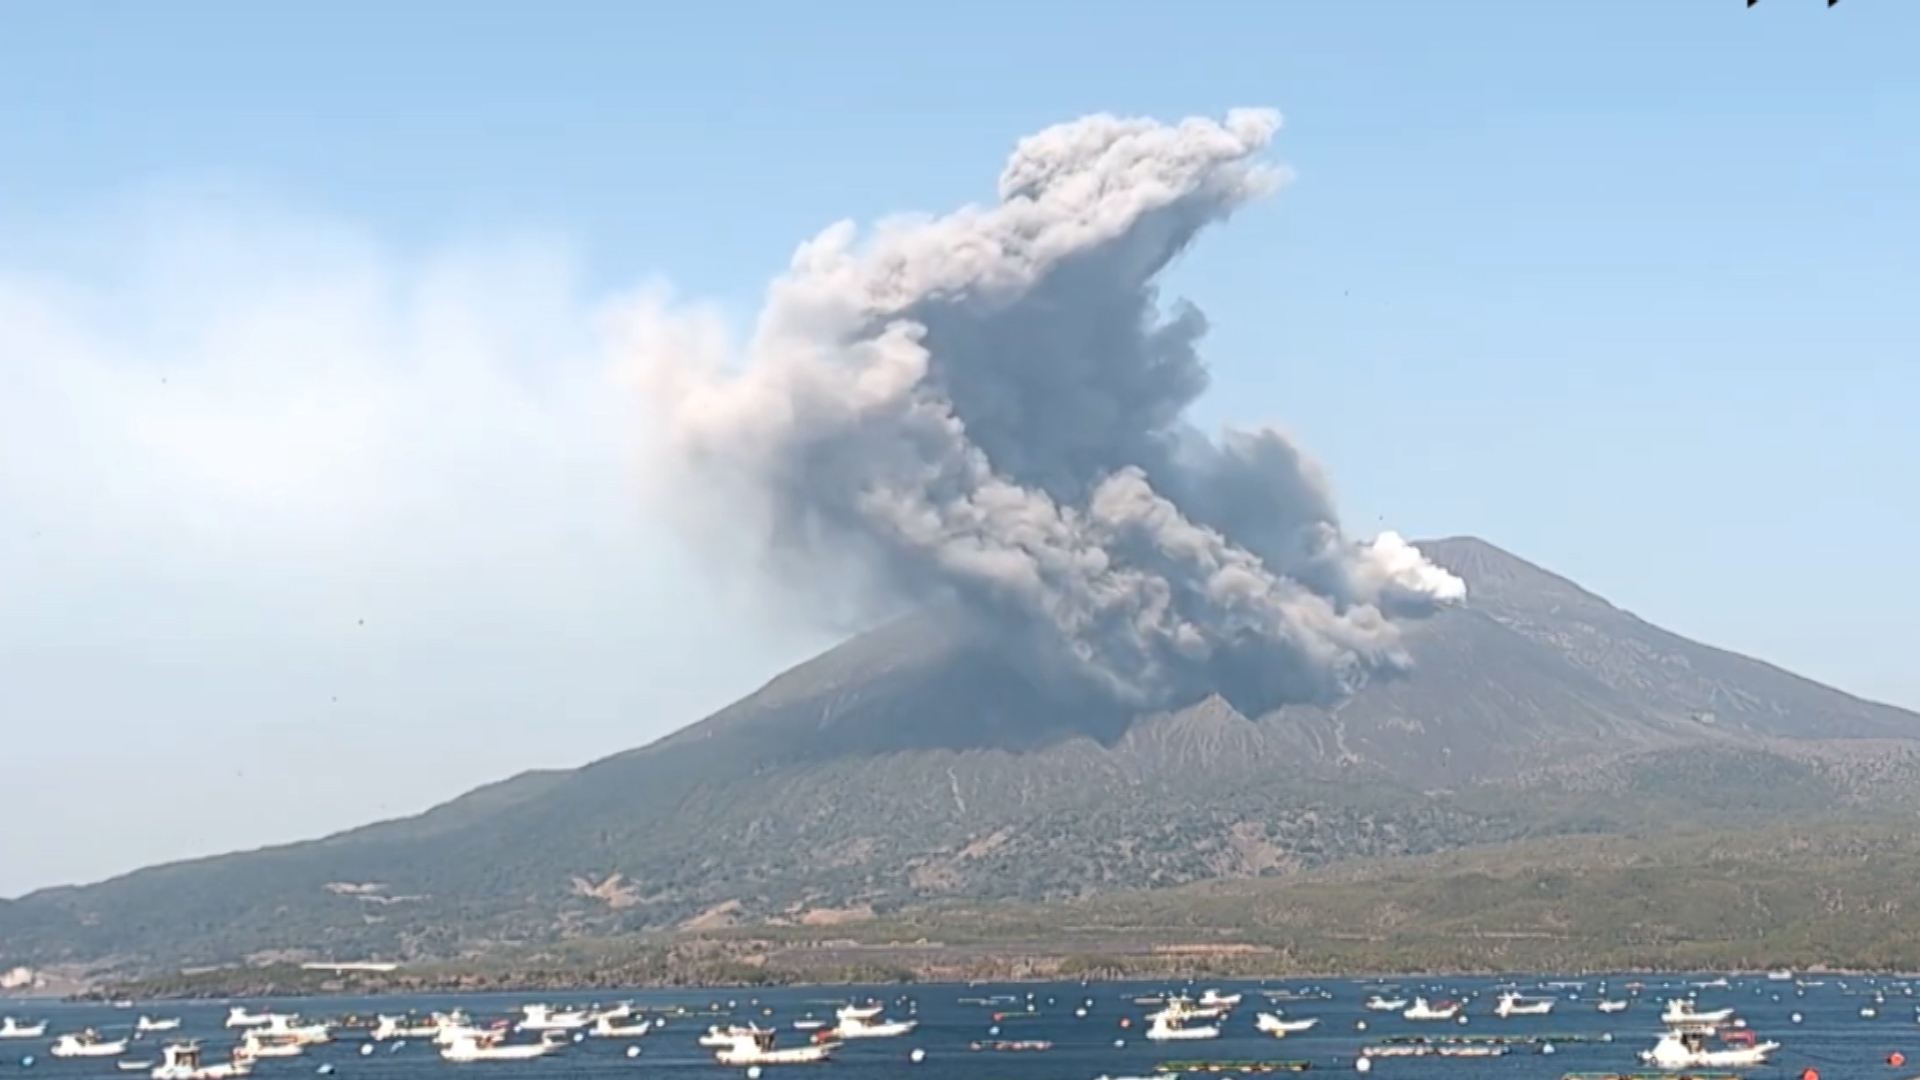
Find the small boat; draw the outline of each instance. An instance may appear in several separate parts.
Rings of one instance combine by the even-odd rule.
[[[1555,999],[1549,998],[1528,999],[1517,993],[1506,993],[1501,995],[1495,1010],[1495,1015],[1502,1018],[1522,1016],[1542,1016],[1550,1014],[1555,1004]]]
[[[1410,1021],[1438,1021],[1451,1020],[1459,1015],[1461,1008],[1459,1003],[1443,1000],[1431,1004],[1423,997],[1416,997],[1412,1005],[1402,1012],[1403,1018]]]
[[[1243,995],[1238,993],[1229,994],[1213,989],[1208,989],[1201,994],[1198,1004],[1204,1008],[1213,1008],[1230,1009],[1240,1004]]]
[[[1261,1012],[1256,1014],[1255,1026],[1257,1030],[1275,1037],[1283,1037],[1287,1035],[1301,1033],[1310,1030],[1319,1023],[1318,1017],[1299,1020],[1286,1020],[1272,1013]]]
[[[1197,1004],[1191,999],[1181,996],[1167,997],[1162,1008],[1148,1016],[1149,1022],[1163,1017],[1171,1021],[1186,1022],[1218,1019],[1228,1011],[1229,1006]]]
[[[1187,1027],[1187,1022],[1162,1013],[1155,1015],[1145,1034],[1146,1038],[1153,1041],[1179,1041],[1213,1039],[1220,1037],[1221,1029],[1215,1024],[1199,1024]]]
[[[522,1007],[523,1019],[515,1025],[516,1030],[523,1032],[568,1032],[585,1028],[591,1022],[587,1013],[583,1011],[557,1011],[546,1005],[534,1004]]]
[[[258,1029],[249,1029],[242,1038],[239,1050],[245,1058],[253,1060],[300,1057],[305,1051],[305,1044],[282,1036],[265,1035]]]
[[[1716,1030],[1706,1023],[1675,1027],[1662,1035],[1653,1048],[1639,1053],[1643,1063],[1666,1069],[1721,1068],[1747,1068],[1767,1065],[1772,1053],[1780,1048],[1780,1043],[1769,1041],[1712,1050],[1706,1044],[1706,1038]]]
[[[371,1041],[381,1042],[405,1039],[431,1039],[441,1031],[441,1025],[436,1020],[414,1021],[409,1018],[379,1015],[373,1028],[368,1037]]]
[[[828,1026],[828,1022],[817,1018],[802,1018],[792,1022],[792,1029],[803,1031],[809,1031],[821,1029]]]
[[[643,1036],[652,1030],[652,1021],[646,1020],[632,1024],[621,1024],[617,1022],[618,1018],[602,1015],[589,1030],[593,1036],[603,1038],[635,1038]]]
[[[182,1021],[178,1018],[156,1019],[143,1015],[136,1019],[135,1032],[144,1034],[174,1031],[180,1028]]]
[[[1405,1009],[1409,1003],[1406,999],[1402,998],[1389,999],[1376,994],[1368,998],[1364,1006],[1368,1011],[1387,1012],[1395,1012]]]
[[[129,1040],[103,1040],[92,1029],[76,1034],[63,1034],[56,1039],[47,1053],[57,1058],[101,1058],[116,1057],[125,1053]]]
[[[895,1037],[909,1033],[917,1027],[918,1020],[888,1021],[882,1018],[882,1006],[854,1007],[839,1008],[836,1013],[837,1025],[832,1029],[835,1037],[842,1039]]]
[[[258,1033],[271,1043],[288,1043],[302,1046],[328,1043],[332,1039],[330,1025],[323,1023],[301,1024],[297,1016],[290,1014],[270,1014],[265,1024],[247,1028],[248,1034]]]
[[[1617,1000],[1602,999],[1596,1006],[1599,1012],[1606,1014],[1612,1014],[1624,1011],[1629,1007],[1629,1001],[1623,999]]]
[[[559,1044],[544,1038],[536,1042],[520,1044],[506,1044],[496,1035],[488,1035],[481,1038],[461,1037],[441,1049],[440,1056],[449,1063],[467,1063],[489,1061],[522,1061],[545,1056],[559,1048]]]
[[[231,1080],[248,1075],[251,1071],[251,1062],[245,1059],[236,1048],[231,1062],[214,1065],[204,1064],[197,1044],[170,1044],[162,1048],[162,1062],[150,1072],[151,1080]]]
[[[775,1046],[775,1032],[756,1028],[737,1037],[716,1052],[716,1060],[723,1065],[758,1065],[815,1063],[828,1061],[839,1043],[831,1041],[814,1042],[798,1047],[779,1048]]]
[[[742,1025],[712,1026],[697,1039],[698,1045],[711,1049],[718,1049],[732,1046],[742,1039],[754,1038],[766,1031],[755,1025]]]
[[[1698,1011],[1690,999],[1681,998],[1668,1001],[1662,1016],[1662,1022],[1670,1026],[1694,1024],[1718,1024],[1732,1019],[1735,1009],[1726,1008],[1704,1012]]]
[[[116,1070],[123,1072],[141,1072],[151,1070],[155,1063],[150,1060],[137,1060],[131,1061],[123,1060],[115,1063]]]
[[[44,1036],[48,1026],[46,1020],[29,1026],[11,1017],[0,1018],[0,1039],[36,1039]]]

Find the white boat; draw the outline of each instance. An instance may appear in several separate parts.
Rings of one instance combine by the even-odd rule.
[[[1782,982],[1792,981],[1794,978],[1794,973],[1788,969],[1776,969],[1767,973],[1766,977],[1769,981]]]
[[[515,1025],[517,1030],[524,1032],[568,1032],[586,1028],[591,1021],[587,1012],[578,1010],[559,1011],[545,1005],[533,1004],[522,1007],[523,1019]]]
[[[46,1021],[30,1025],[21,1022],[12,1017],[0,1018],[0,1039],[33,1039],[45,1036],[48,1025]]]
[[[1261,1012],[1256,1014],[1255,1025],[1257,1030],[1275,1037],[1284,1037],[1290,1034],[1302,1033],[1311,1029],[1319,1023],[1318,1017],[1299,1020],[1286,1020],[1272,1013]]]
[[[244,1007],[237,1006],[231,1008],[225,1022],[227,1028],[244,1028],[264,1026],[273,1022],[279,1015],[271,1012],[251,1013]]]
[[[237,1051],[230,1062],[214,1065],[204,1064],[197,1044],[175,1044],[162,1047],[162,1062],[149,1073],[151,1080],[232,1080],[249,1075],[252,1064]]]
[[[791,1025],[795,1030],[808,1031],[821,1029],[828,1026],[828,1021],[810,1017],[794,1020]]]
[[[144,1034],[165,1032],[177,1030],[181,1027],[181,1020],[177,1018],[156,1019],[143,1015],[136,1019],[135,1032]]]
[[[1364,1007],[1370,1011],[1385,1012],[1395,1012],[1405,1009],[1409,1003],[1405,998],[1388,999],[1376,994],[1370,997],[1365,1003]]]
[[[150,1060],[143,1060],[133,1061],[123,1060],[115,1063],[116,1070],[123,1072],[145,1072],[153,1068],[155,1063]]]
[[[1461,1004],[1444,1000],[1437,1004],[1431,1004],[1423,997],[1416,997],[1412,1005],[1402,1012],[1403,1018],[1410,1021],[1435,1021],[1452,1020],[1460,1013]]]
[[[771,1030],[756,1029],[750,1033],[741,1034],[716,1052],[716,1060],[722,1065],[761,1065],[814,1063],[828,1061],[839,1043],[830,1041],[818,1042],[796,1047],[778,1048],[774,1044],[775,1036]]]
[[[323,1044],[332,1041],[330,1025],[324,1023],[300,1024],[297,1016],[290,1014],[271,1014],[265,1024],[248,1029],[248,1035],[258,1033],[271,1043],[290,1043],[301,1046]]]
[[[100,1039],[95,1032],[90,1030],[77,1034],[63,1034],[56,1039],[47,1053],[56,1058],[101,1058],[116,1057],[125,1053],[129,1040],[123,1039],[110,1041]]]
[[[1165,1019],[1170,1021],[1183,1023],[1187,1022],[1218,1019],[1228,1011],[1229,1006],[1197,1004],[1187,997],[1168,997],[1161,1009],[1146,1018],[1150,1021]]]
[[[446,1014],[436,1014],[434,1018],[436,1029],[433,1038],[435,1045],[445,1047],[462,1040],[483,1041],[492,1037],[494,1033],[473,1025],[463,1011],[456,1010]]]
[[[851,1019],[874,1019],[880,1016],[884,1011],[884,1005],[878,1003],[860,1006],[850,1004],[836,1009],[836,1017],[841,1020]]]
[[[652,1023],[649,1019],[633,1024],[619,1024],[616,1017],[602,1015],[594,1023],[589,1032],[594,1036],[602,1038],[636,1038],[646,1035],[652,1028]]]
[[[559,1045],[544,1038],[536,1042],[519,1044],[507,1044],[500,1041],[498,1036],[489,1035],[481,1038],[465,1037],[456,1039],[441,1049],[440,1056],[450,1063],[467,1063],[487,1061],[519,1061],[542,1057],[555,1051]]]
[[[1611,1000],[1603,999],[1597,1003],[1597,1010],[1604,1014],[1612,1014],[1624,1011],[1629,1007],[1629,1000]]]
[[[698,1044],[704,1048],[717,1049],[732,1046],[740,1040],[754,1038],[766,1031],[752,1024],[742,1025],[712,1026],[698,1038]]]
[[[874,1015],[851,1015],[843,1012],[838,1016],[839,1022],[832,1031],[839,1040],[894,1037],[911,1033],[917,1026],[918,1020],[887,1021]]]
[[[442,1028],[436,1020],[413,1021],[406,1017],[379,1015],[369,1037],[370,1041],[381,1042],[404,1039],[427,1039],[436,1036]]]
[[[1495,1009],[1495,1015],[1504,1018],[1523,1016],[1544,1016],[1550,1014],[1555,1004],[1555,999],[1551,998],[1528,999],[1517,993],[1506,993],[1501,995]]]
[[[244,1058],[256,1060],[299,1057],[305,1053],[305,1044],[282,1036],[264,1035],[261,1029],[250,1029],[243,1035],[239,1050]]]
[[[1242,1001],[1242,995],[1238,993],[1226,994],[1214,989],[1208,989],[1201,994],[1198,1004],[1204,1008],[1213,1008],[1230,1009],[1237,1006]]]
[[[1222,1032],[1218,1025],[1200,1024],[1189,1026],[1183,1021],[1169,1017],[1163,1013],[1155,1015],[1145,1034],[1146,1039],[1157,1041],[1178,1041],[1211,1039],[1218,1038]]]
[[[1717,1024],[1730,1020],[1734,1014],[1734,1009],[1726,1008],[1704,1012],[1696,1010],[1693,1000],[1681,998],[1669,1000],[1662,1015],[1662,1022],[1668,1025],[1707,1024]]]
[[[1772,1041],[1714,1049],[1707,1048],[1706,1038],[1715,1032],[1711,1026],[1699,1024],[1673,1028],[1661,1036],[1653,1048],[1639,1053],[1643,1063],[1665,1069],[1698,1068],[1746,1068],[1766,1065],[1771,1054],[1780,1048],[1780,1044]]]

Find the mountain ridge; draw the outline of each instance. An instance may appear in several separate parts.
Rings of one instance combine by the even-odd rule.
[[[776,677],[733,705],[649,744],[569,770],[534,771],[484,786],[421,814],[304,842],[144,869],[94,885],[42,890],[0,906],[0,960],[139,964],[219,961],[264,954],[458,956],[511,943],[747,920],[797,921],[815,912],[881,912],[944,899],[1037,901],[1222,878],[1274,876],[1351,859],[1412,855],[1541,836],[1632,831],[1666,813],[1763,816],[1889,806],[1920,776],[1920,715],[1834,691],[1765,663],[1680,638],[1493,544],[1459,536],[1420,544],[1429,557],[1468,580],[1468,601],[1405,627],[1415,668],[1330,707],[1292,706],[1249,718],[1216,696],[1176,711],[1128,717],[1097,703],[1063,701],[955,626],[924,615],[860,636]]]

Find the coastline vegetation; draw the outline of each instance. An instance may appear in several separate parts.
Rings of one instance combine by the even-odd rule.
[[[1069,903],[930,906],[828,927],[749,925],[668,936],[581,938],[553,945],[505,947],[475,959],[407,966],[390,973],[309,971],[287,961],[143,977],[100,984],[88,996],[102,998],[222,997],[458,991],[888,983],[910,981],[1310,977],[1377,972],[1452,974],[1558,971],[1920,970],[1920,903],[1911,902],[1911,882],[1920,879],[1920,834],[1901,824],[1850,824],[1618,837],[1553,838],[1426,857],[1376,860],[1288,878],[1229,881],[1176,889],[1108,894]]]

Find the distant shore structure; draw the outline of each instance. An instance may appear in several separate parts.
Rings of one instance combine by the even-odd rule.
[[[373,973],[389,973],[398,969],[400,964],[390,962],[341,962],[337,963],[319,962],[310,962],[300,964],[301,970],[334,973],[364,972]]]

